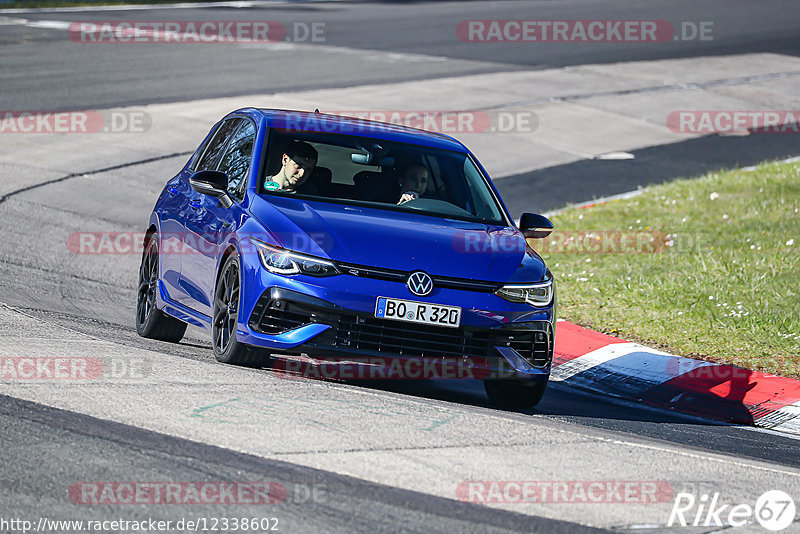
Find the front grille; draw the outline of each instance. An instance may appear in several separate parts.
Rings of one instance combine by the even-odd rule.
[[[384,280],[397,282],[405,284],[411,272],[364,266],[340,262],[335,262],[343,273],[354,276]],[[503,284],[496,282],[431,275],[435,287],[490,293],[497,291]]]
[[[435,287],[441,287],[445,288],[463,290],[493,293],[499,289],[503,285],[498,282],[483,281],[436,276],[432,276]]]
[[[552,338],[549,323],[545,322],[539,322],[542,326],[544,330],[522,330],[505,333],[506,340],[505,346],[512,348],[532,365],[536,367],[543,367],[549,363],[552,357]],[[495,343],[495,346],[502,345],[504,343]]]
[[[333,349],[346,350],[353,354],[382,355],[396,355],[425,358],[453,358],[497,356],[496,346],[511,347],[534,367],[545,367],[552,360],[553,338],[550,322],[542,321],[533,322],[538,329],[488,329],[461,327],[456,329],[379,319],[369,315],[344,312],[273,298],[266,292],[256,305],[249,321],[251,328],[265,334],[277,334],[311,323],[327,324],[332,327],[303,345],[301,349]]]
[[[305,313],[301,310],[287,309],[287,302],[279,300],[271,300],[266,292],[259,300],[254,309],[249,323],[252,329],[265,334],[278,334],[298,327],[311,322],[311,314]]]
[[[410,273],[394,270],[378,268],[340,262],[335,262],[342,272],[354,276],[377,279],[405,283]]]
[[[335,345],[366,351],[417,357],[452,357],[485,356],[489,349],[489,331],[458,329],[430,326],[352,315],[341,315],[335,329]]]

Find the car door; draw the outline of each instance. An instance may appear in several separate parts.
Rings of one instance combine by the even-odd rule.
[[[170,241],[166,243],[174,253],[170,254],[170,268],[175,270],[174,292],[170,294],[175,300],[185,305],[193,300],[191,294],[193,290],[192,286],[186,283],[182,277],[183,265],[188,256],[193,256],[195,252],[192,239],[188,239],[187,221],[194,216],[199,197],[203,196],[191,188],[189,178],[196,172],[202,170],[215,170],[224,150],[231,137],[239,126],[239,119],[228,119],[215,126],[213,135],[197,157],[176,179],[176,183],[168,185],[168,195],[175,194],[175,202],[180,204],[175,220],[170,222],[170,227],[173,231],[167,236]]]
[[[256,134],[256,126],[250,119],[242,118],[237,120],[237,127],[231,136],[216,166],[216,170],[226,173],[229,177],[228,192],[234,202],[230,208],[225,208],[216,198],[198,193],[189,201],[189,209],[186,220],[186,238],[187,252],[184,256],[181,271],[181,283],[187,295],[186,305],[203,314],[210,316],[212,312],[212,299],[214,294],[216,263],[222,245],[230,233],[235,230],[241,218],[241,202],[243,198],[251,165]]]
[[[180,284],[181,250],[183,243],[183,223],[188,205],[188,200],[191,190],[187,177],[192,173],[185,170],[170,180],[166,186],[166,193],[160,214],[160,227],[159,242],[161,278],[165,284],[165,288],[169,296],[173,300],[179,301],[181,292]]]
[[[194,194],[189,182],[189,178],[195,171],[199,165],[220,124],[218,122],[211,130],[202,143],[195,152],[189,162],[180,173],[168,181],[165,188],[165,194],[160,211],[160,232],[159,236],[160,266],[160,278],[165,283],[167,292],[171,300],[180,301],[183,292],[180,286],[180,277],[182,250],[184,244],[185,224],[186,213],[188,209],[189,197]]]

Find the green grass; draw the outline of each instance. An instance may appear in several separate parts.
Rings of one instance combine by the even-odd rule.
[[[767,163],[750,172],[738,170],[713,173],[697,179],[680,180],[647,189],[642,195],[585,209],[569,208],[552,218],[557,231],[586,230],[590,231],[663,232],[661,242],[672,246],[656,247],[661,252],[639,253],[604,253],[568,252],[563,245],[564,234],[556,234],[548,252],[546,242],[534,244],[552,269],[558,283],[559,317],[608,333],[680,355],[736,365],[785,376],[800,378],[800,163]]]

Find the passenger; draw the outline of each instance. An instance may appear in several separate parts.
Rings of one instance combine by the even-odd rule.
[[[318,156],[316,150],[310,144],[300,141],[294,141],[286,150],[282,156],[282,166],[277,174],[267,179],[264,187],[268,190],[280,190],[293,193],[298,192],[316,195],[316,188],[313,183],[307,181],[312,174],[316,165]]]
[[[399,182],[401,194],[398,205],[409,201],[417,199],[426,191],[429,178],[429,172],[426,166],[416,163],[410,165],[403,170]]]

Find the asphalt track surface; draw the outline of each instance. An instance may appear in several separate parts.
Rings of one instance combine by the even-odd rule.
[[[64,47],[65,32],[17,25],[0,26],[2,109],[81,109],[188,100],[242,94],[357,85],[529,68],[765,51],[797,55],[800,51],[797,2],[736,2],[564,2],[364,3],[306,4],[244,10],[227,9],[136,12],[132,20],[234,20],[325,21],[328,46],[420,55],[413,69],[406,63],[365,66],[360,56],[330,60],[299,49],[296,66],[273,62],[259,50],[152,46]],[[0,395],[0,445],[3,451],[0,509],[2,516],[75,515],[63,498],[64,480],[284,480],[287,486],[321,484],[328,498],[320,502],[288,502],[275,509],[289,531],[458,532],[462,531],[575,532],[582,528],[566,510],[561,521],[466,503],[223,448]],[[166,360],[185,359],[216,367],[207,338],[195,330],[178,346],[138,338],[132,326],[137,258],[123,258],[127,272],[113,272],[85,257],[73,257],[70,262],[51,262],[48,238],[36,239],[51,224],[71,226],[95,219],[124,228],[136,228],[154,201],[157,180],[165,181],[186,155],[131,167],[128,176],[149,175],[139,191],[118,189],[102,175],[89,186],[72,187],[81,175],[57,177],[38,187],[0,198],[0,220],[4,229],[0,301],[29,317],[99,339],[109,339],[126,346],[160,352]],[[632,440],[647,447],[673,449],[789,470],[800,468],[800,441],[775,433],[719,424],[648,409],[553,385],[538,408],[525,413],[502,413],[489,406],[479,383],[323,383],[319,386],[368,391],[385,399],[410,398],[443,409],[454,405],[470,413],[507,419],[536,433],[557,427],[608,440]],[[670,42],[659,48],[631,45],[586,48],[556,44],[532,51],[513,45],[469,47],[440,31],[455,19],[564,18],[713,20],[722,33],[713,44],[699,49],[696,43]],[[752,138],[710,138],[643,150],[633,162],[619,162],[607,172],[620,183],[602,185],[609,195],[652,182],[703,171],[735,161],[753,163],[768,157],[798,155],[796,136]],[[598,187],[597,170],[590,160],[539,172],[537,183],[551,179],[554,195],[536,207],[543,210],[580,200],[575,191],[558,189],[558,175],[584,176],[586,188]],[[183,514],[233,516],[250,510],[233,508],[173,510],[143,505],[130,516],[174,518]],[[98,20],[123,18],[118,12],[13,15],[31,20]],[[530,179],[511,176],[501,184],[506,200],[532,194]],[[89,194],[114,207],[99,215],[81,208],[80,199],[69,196]],[[109,518],[120,513],[117,507],[88,508],[83,517]],[[619,458],[596,458],[611,477]],[[635,518],[621,517],[617,529],[635,528]],[[236,372],[269,374],[269,370],[241,370]],[[766,476],[755,485],[770,485]],[[88,157],[86,172],[95,169]],[[55,209],[62,199],[66,209]]]
[[[328,54],[297,52],[296,62],[284,62],[284,58],[257,47],[231,46],[174,46],[169,44],[64,46],[65,30],[14,26],[4,27],[0,38],[4,109],[35,110],[93,109],[226,96],[349,86],[468,74],[659,59],[769,52],[800,56],[800,11],[792,0],[776,0],[766,3],[732,0],[725,2],[704,0],[610,1],[575,0],[566,2],[454,2],[302,3],[240,9],[175,9],[127,12],[111,11],[68,13],[15,14],[8,16],[30,20],[91,21],[118,20],[154,21],[239,20],[278,21],[291,30],[293,24],[325,23],[324,41],[319,48],[338,47],[351,50],[384,51],[417,56],[417,63],[369,63],[360,55],[330,61]],[[655,43],[603,43],[603,47],[570,43],[538,43],[533,47],[518,43],[467,43],[460,41],[452,29],[459,21],[484,19],[599,20],[665,20],[678,28],[682,22],[713,21],[714,41],[671,41]]]
[[[40,499],[57,501],[63,497],[53,479],[101,480],[109,476],[108,463],[128,464],[131,468],[113,474],[126,476],[131,480],[152,480],[153,472],[169,480],[196,480],[206,476],[218,480],[266,480],[282,484],[286,489],[286,501],[275,506],[271,519],[276,517],[278,530],[286,532],[350,532],[357,531],[455,532],[478,529],[484,532],[590,532],[595,530],[567,522],[496,510],[393,488],[278,461],[265,461],[260,458],[131,427],[4,397],[0,407],[4,450],[18,458],[4,473],[4,478],[14,484],[24,482],[26,491],[33,491]],[[253,517],[247,505],[210,507],[205,505],[175,512],[155,512],[140,510],[126,517],[132,520],[148,518],[177,521],[183,517]],[[115,517],[117,512],[112,505],[105,509],[97,508],[83,516],[89,518]],[[317,501],[308,497],[306,488],[325,491],[325,498]],[[40,444],[31,451],[31,436]],[[76,462],[75,451],[82,455]]]

